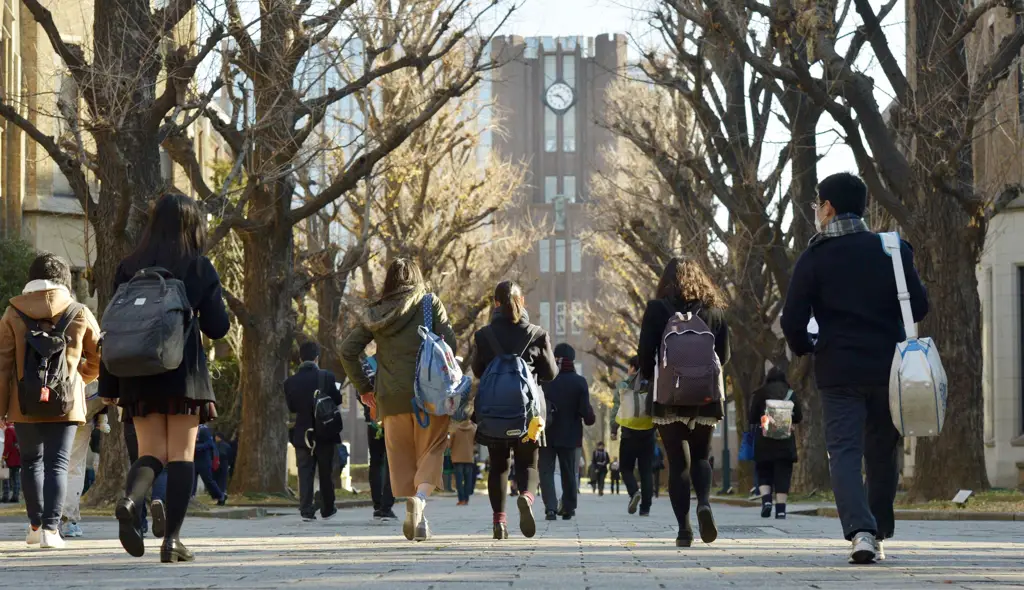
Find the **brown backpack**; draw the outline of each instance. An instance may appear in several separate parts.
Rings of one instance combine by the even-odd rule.
[[[672,314],[663,333],[655,370],[655,403],[667,406],[702,406],[722,401],[724,392],[721,363],[715,350],[715,337],[705,322],[693,312],[683,313],[671,308]]]

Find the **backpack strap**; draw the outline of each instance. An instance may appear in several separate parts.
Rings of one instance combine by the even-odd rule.
[[[11,309],[13,309],[22,320],[25,324],[29,331],[39,331],[39,321],[35,319],[30,317],[15,306],[10,305]]]
[[[77,302],[72,302],[66,309],[59,321],[54,326],[54,332],[63,336],[73,320],[77,318],[85,307],[84,304]]]
[[[794,395],[794,391],[791,389],[789,389],[783,401],[790,401],[793,395]]]
[[[880,233],[879,235],[884,247],[891,258],[905,333],[906,340],[917,338],[917,327],[914,321],[905,271],[903,264],[901,250],[901,241],[898,233],[894,232]]]
[[[325,385],[325,378],[326,372],[322,370],[318,369],[318,382],[317,389],[314,395],[317,393],[323,393]]]
[[[506,354],[503,348],[497,338],[492,327],[488,326],[483,330],[488,342],[496,356],[498,356]]]
[[[433,294],[429,293],[422,298],[422,308],[424,316],[424,326],[427,331],[433,333]]]

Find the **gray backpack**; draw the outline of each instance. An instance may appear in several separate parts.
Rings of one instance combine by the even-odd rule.
[[[107,370],[114,376],[127,378],[157,375],[177,369],[183,361],[185,344],[195,328],[195,320],[184,283],[163,268],[148,268],[140,271],[129,281],[119,286],[103,315],[101,327],[103,332],[102,361]]]
[[[655,375],[655,402],[660,405],[694,407],[723,401],[722,367],[715,349],[715,337],[703,320],[692,312],[682,313],[670,308],[673,314],[670,318],[663,333],[659,356],[656,360]]]

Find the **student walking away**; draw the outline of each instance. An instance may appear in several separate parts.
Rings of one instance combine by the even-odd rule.
[[[575,371],[575,350],[567,343],[557,345],[554,352],[560,372],[554,380],[542,386],[548,406],[549,423],[546,428],[546,447],[540,451],[540,467],[541,485],[547,520],[555,520],[558,513],[559,500],[555,492],[554,478],[555,464],[559,464],[562,481],[562,507],[561,512],[563,520],[572,520],[577,509],[581,472],[585,467],[585,461],[582,455],[577,455],[577,450],[583,435],[583,424],[593,425],[595,420],[586,379]]]
[[[398,520],[393,511],[395,499],[392,493],[388,464],[386,444],[382,424],[372,415],[371,408],[360,400],[363,409],[364,419],[367,425],[367,436],[369,451],[369,458],[368,475],[374,511],[373,515],[374,521],[387,521]],[[362,362],[363,373],[372,385],[375,378],[377,367],[376,358],[363,356]]]
[[[653,494],[654,498],[660,497],[661,483],[661,475],[665,468],[664,453],[662,449],[662,445],[656,441],[655,446],[654,463],[652,468],[653,474]]]
[[[85,535],[79,524],[81,519],[80,510],[81,497],[84,493],[86,487],[89,452],[94,433],[99,433],[93,425],[101,412],[105,412],[107,407],[98,396],[98,386],[91,384],[86,390],[86,423],[76,431],[72,444],[68,473],[68,482],[63,513],[62,536],[66,538],[75,538]]]
[[[748,419],[754,430],[754,461],[762,502],[761,517],[766,518],[771,517],[774,493],[776,519],[786,519],[786,504],[792,478],[793,464],[797,462],[797,449],[792,427],[802,421],[802,411],[799,401],[787,382],[785,372],[774,366],[768,372],[765,384],[751,395]]]
[[[0,428],[0,432],[6,440],[2,452],[2,465],[8,469],[8,478],[2,481],[2,496],[0,502],[20,504],[21,486],[21,462],[20,451],[14,424],[8,423],[5,428]]]
[[[219,464],[214,471],[214,477],[217,483],[217,487],[226,494],[228,489],[229,477],[235,460],[233,447],[221,432],[217,432],[214,436]]]
[[[318,471],[321,499],[321,517],[325,520],[332,518],[337,512],[333,477],[333,466],[341,433],[340,412],[338,416],[339,422],[332,427],[321,423],[317,417],[317,405],[332,402],[335,410],[342,405],[342,397],[337,387],[335,374],[319,368],[320,346],[312,341],[302,343],[299,349],[301,363],[296,373],[285,381],[284,386],[288,411],[295,414],[295,425],[292,431],[292,443],[295,448],[299,474],[300,516],[307,522],[316,520],[314,500],[314,479]]]
[[[451,442],[449,434],[448,443],[448,448],[445,449],[442,472],[443,487],[444,491],[449,493],[454,492],[454,465],[451,458],[451,451],[450,446]]]
[[[630,358],[627,378],[617,387],[612,410],[611,436],[613,440],[620,439],[620,451],[621,455],[620,472],[629,497],[628,512],[633,515],[639,510],[641,516],[649,516],[653,496],[658,492],[654,485],[654,466],[657,444],[652,415],[653,407],[653,397],[647,384],[638,377],[640,365],[638,355]],[[638,470],[640,477],[639,483],[635,475]]]
[[[142,522],[144,500],[160,474],[167,472],[166,506],[154,506],[154,533],[158,533],[156,522],[158,509],[164,512],[160,561],[167,563],[194,560],[193,554],[179,539],[194,484],[194,453],[199,425],[216,417],[216,404],[201,338],[223,339],[229,329],[229,317],[225,307],[220,279],[211,261],[203,253],[206,247],[205,214],[193,199],[172,191],[160,197],[150,211],[149,220],[136,250],[119,264],[115,277],[115,293],[103,316],[104,344],[99,396],[122,407],[122,419],[133,425],[138,455],[128,472],[124,497],[116,503],[120,543],[131,556],[141,557],[144,553]],[[139,325],[161,326],[160,332],[139,332]]]
[[[20,451],[21,481],[30,526],[26,538],[26,544],[55,549],[66,547],[59,528],[68,482],[68,470],[73,441],[78,427],[86,422],[85,385],[97,379],[100,368],[99,342],[100,329],[91,311],[73,299],[71,292],[71,271],[67,261],[47,252],[36,257],[29,269],[29,280],[21,295],[12,298],[0,321],[0,427],[13,422],[16,448]]]
[[[213,434],[206,425],[202,424],[198,429],[194,456],[195,474],[193,481],[193,497],[198,489],[198,481],[202,478],[207,494],[221,506],[227,505],[227,494],[218,484],[214,475],[214,470],[220,464],[219,450],[216,444]]]
[[[620,469],[620,463],[617,457],[613,457],[610,466],[609,464],[610,484],[610,493],[616,495],[620,494],[620,484],[621,480]]]
[[[475,481],[474,474],[475,470],[474,457],[477,426],[470,420],[454,422],[451,434],[451,457],[453,464],[455,479],[455,485],[458,497],[457,506],[467,506],[475,489]]]
[[[610,457],[605,449],[604,442],[602,441],[597,443],[597,447],[592,454],[592,460],[593,474],[597,484],[597,490],[600,497],[604,495],[605,480],[608,472],[610,461]]]
[[[706,272],[695,260],[675,258],[668,263],[660,279],[655,300],[648,302],[642,322],[639,347],[642,378],[650,380],[655,384],[654,420],[663,442],[668,459],[669,477],[669,495],[679,528],[676,546],[687,547],[692,544],[693,534],[690,518],[691,481],[697,498],[697,515],[701,538],[706,544],[715,541],[718,534],[710,504],[712,469],[709,461],[711,441],[715,426],[724,416],[724,393],[722,370],[730,355],[728,327],[724,315],[724,302]]]
[[[426,428],[419,426],[414,413],[414,391],[418,355],[422,340],[418,332],[425,324],[424,302],[434,330],[455,353],[455,337],[445,307],[435,295],[428,295],[420,269],[411,259],[397,258],[387,268],[381,298],[368,306],[358,326],[349,333],[342,346],[342,364],[349,379],[383,425],[392,490],[396,495],[407,497],[407,516],[402,530],[408,540],[423,541],[431,537],[428,520],[424,516],[427,497],[442,484],[441,475],[450,419],[446,416],[431,416]],[[376,358],[379,370],[373,384],[364,374],[360,359],[370,342],[377,344]]]
[[[863,181],[851,174],[835,174],[820,182],[814,204],[816,226],[820,229],[795,265],[781,323],[787,342],[795,355],[814,354],[816,379],[821,394],[832,484],[845,538],[852,543],[850,562],[862,564],[885,558],[881,542],[893,536],[895,526],[893,505],[897,488],[899,433],[893,424],[889,406],[888,385],[896,344],[904,339],[902,316],[892,261],[878,234],[871,233],[863,219],[868,193]],[[912,247],[902,242],[900,250],[914,322],[922,321],[928,310],[927,294],[914,265]],[[807,329],[813,313],[819,329],[817,344],[813,343]],[[862,462],[867,480],[862,479]]]
[[[554,379],[557,364],[548,334],[541,328],[530,323],[521,286],[512,281],[503,281],[494,290],[494,308],[490,324],[477,332],[474,337],[476,353],[472,363],[473,370],[480,380],[475,401],[474,421],[478,424],[476,441],[487,446],[491,465],[488,480],[488,493],[493,513],[494,539],[506,539],[508,535],[505,506],[511,455],[514,465],[521,533],[528,538],[536,535],[536,522],[533,513],[534,496],[539,480],[538,468],[539,452],[543,449],[550,424],[544,425],[544,432],[536,431],[549,414],[550,406],[545,401],[545,394],[538,384]]]

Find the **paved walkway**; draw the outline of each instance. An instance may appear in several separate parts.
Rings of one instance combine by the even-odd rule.
[[[1011,522],[900,522],[899,539],[888,548],[894,559],[876,566],[854,568],[845,564],[846,544],[836,539],[839,523],[831,519],[791,516],[788,521],[762,520],[753,508],[720,507],[716,511],[722,535],[717,543],[678,551],[674,546],[674,520],[666,497],[656,501],[651,518],[629,517],[625,512],[625,497],[583,497],[576,521],[541,522],[536,540],[525,540],[517,533],[505,543],[490,540],[490,513],[485,496],[477,495],[469,508],[455,508],[453,499],[432,499],[428,511],[436,538],[418,545],[404,541],[398,525],[373,524],[366,509],[345,510],[331,523],[303,524],[293,515],[245,521],[193,518],[185,524],[188,543],[198,554],[194,564],[167,566],[158,563],[158,541],[148,540],[146,557],[136,560],[123,553],[117,541],[115,522],[95,519],[84,523],[88,537],[70,541],[68,550],[56,552],[25,548],[23,524],[0,522],[0,588],[38,588],[45,584],[62,588],[142,589],[173,588],[374,588],[379,590],[513,588],[547,589],[700,588],[812,588],[832,590],[847,588],[926,588],[992,589],[1024,587],[1024,524]]]

